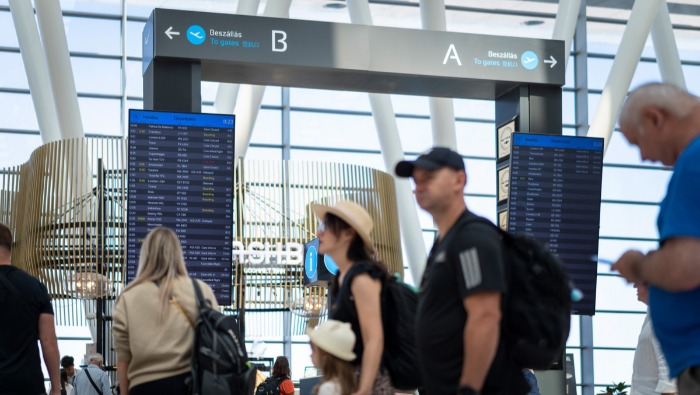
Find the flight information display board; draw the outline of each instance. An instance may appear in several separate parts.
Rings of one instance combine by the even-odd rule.
[[[182,244],[186,264],[189,274],[206,282],[213,290],[219,304],[230,305],[232,295],[232,235],[233,213],[234,115],[201,114],[129,110],[127,242],[127,282],[133,280],[136,274],[141,245],[149,231],[156,227],[168,227],[176,232]]]
[[[573,305],[573,313],[591,316],[595,310],[595,300],[597,265],[592,259],[598,252],[603,155],[604,139],[594,138],[514,133],[512,138],[508,210],[508,230],[515,233],[524,232],[543,242],[563,260],[574,283],[583,292],[584,298]]]

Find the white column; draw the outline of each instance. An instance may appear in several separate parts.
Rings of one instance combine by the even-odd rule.
[[[241,100],[237,100],[235,109],[236,121],[235,150],[235,158],[245,157],[250,141],[252,133],[257,117],[265,90],[266,86],[248,85],[242,85],[239,90],[239,96]],[[291,0],[275,0],[267,2],[263,15],[269,17],[288,18]]]
[[[236,106],[236,102],[239,90],[239,84],[229,83],[222,83],[219,84],[215,101],[214,106],[217,113],[232,114]],[[236,13],[240,15],[257,15],[257,11],[259,6],[260,0],[240,0]]]
[[[429,101],[431,117],[431,125],[433,137],[433,145],[447,147],[457,151],[456,128],[453,101],[451,98],[436,98],[430,97]],[[420,4],[421,18],[423,29],[427,30],[446,31],[446,20],[444,0],[421,0]]]
[[[635,1],[628,23],[619,46],[620,50],[616,55],[594,118],[588,132],[589,137],[604,137],[606,150],[625,97],[629,89],[631,81],[653,22],[662,0]]]
[[[31,0],[10,0],[9,3],[24,65],[42,139],[43,144],[61,139],[59,124],[46,59],[42,50],[41,44],[32,6]]]
[[[245,84],[240,86],[238,94],[241,100],[238,99],[235,110],[236,121],[235,130],[235,158],[245,157],[250,141],[265,90],[266,86],[251,85]]]
[[[575,33],[577,21],[581,4],[581,0],[560,0],[557,12],[552,38],[556,40],[561,40],[565,42],[565,57],[563,58],[565,69],[568,64],[569,56],[571,49],[571,45]]]
[[[425,30],[446,31],[446,18],[444,0],[420,0],[420,10],[422,26]]]
[[[423,273],[427,254],[412,192],[409,180],[401,178],[394,177],[395,181],[397,204],[397,209],[399,217],[400,232],[404,249],[408,255],[406,259],[415,284],[419,284]],[[393,174],[396,163],[404,159],[403,151],[391,101],[390,96],[386,94],[375,94],[369,93],[369,97],[385,165],[387,172]],[[348,6],[352,23],[372,25],[371,15],[368,0],[348,0]]]
[[[453,99],[449,98],[443,98],[429,97],[429,103],[431,118],[431,126],[433,137],[433,146],[447,147],[453,150],[457,151],[456,129],[453,103]]]
[[[61,139],[82,138],[84,134],[74,79],[59,0],[38,0],[35,5],[44,51],[49,66],[49,72],[61,133]]]
[[[674,35],[667,4],[665,0],[662,0],[662,4],[659,6],[659,10],[652,27],[651,35],[662,79],[665,82],[674,84],[682,88],[686,89],[686,85],[676,41]]]

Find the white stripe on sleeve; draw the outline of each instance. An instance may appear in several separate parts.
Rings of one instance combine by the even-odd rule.
[[[476,287],[482,283],[482,276],[478,254],[476,248],[474,247],[460,253],[459,257],[466,288],[469,289]]]

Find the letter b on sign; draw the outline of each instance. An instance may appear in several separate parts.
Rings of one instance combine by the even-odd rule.
[[[277,30],[272,30],[272,52],[285,52],[287,49],[287,45],[286,41],[287,35],[285,31]]]

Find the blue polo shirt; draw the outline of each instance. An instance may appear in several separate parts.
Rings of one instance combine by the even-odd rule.
[[[669,366],[672,377],[677,377],[688,367],[700,365],[700,287],[684,292],[669,292],[649,286],[649,303],[654,329]],[[667,193],[661,205],[657,223],[661,243],[675,237],[691,237],[700,239],[700,137],[696,137],[681,154],[674,167],[674,172],[669,183]]]

